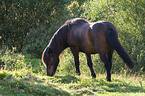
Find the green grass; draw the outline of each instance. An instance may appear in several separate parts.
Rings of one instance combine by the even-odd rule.
[[[97,78],[93,79],[91,78],[89,69],[87,65],[86,66],[86,62],[84,54],[80,54],[81,70],[82,75],[78,76],[74,75],[75,71],[72,54],[70,54],[69,50],[66,50],[60,57],[61,61],[55,76],[51,77],[45,75],[46,71],[44,66],[41,61],[41,59],[39,59],[29,54],[24,55],[20,53],[16,53],[8,51],[5,52],[4,55],[0,54],[0,65],[1,63],[0,70],[1,68],[0,75],[0,96],[18,96],[16,95],[25,96],[30,96],[28,95],[35,96],[78,96],[93,95],[100,96],[98,95],[119,96],[141,96],[145,95],[145,76],[141,70],[141,72],[131,73],[123,69],[122,68],[123,72],[120,73],[116,72],[118,73],[113,72],[112,77],[112,82],[107,82],[105,78],[106,76],[105,72],[101,70],[104,70],[103,65],[99,64],[94,66],[94,68],[99,71],[96,71],[97,75]],[[99,59],[94,59],[97,57],[92,56],[95,61],[93,62],[99,62]]]
[[[107,82],[105,78],[105,74],[98,74],[96,79],[93,79],[84,75],[78,76],[64,75],[56,74],[54,77],[44,76],[32,73],[28,73],[24,71],[20,72],[21,71],[13,71],[13,72],[1,70],[0,73],[0,95],[5,96],[14,96],[18,95],[25,96],[31,95],[48,96],[67,96],[71,95],[75,96],[92,95],[97,95],[120,96],[125,96],[123,95],[130,96],[136,96],[140,95],[141,96],[145,95],[145,82],[144,75],[135,77],[136,76],[126,76],[115,74],[112,75],[112,82]]]

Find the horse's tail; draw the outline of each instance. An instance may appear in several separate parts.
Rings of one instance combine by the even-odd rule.
[[[109,44],[110,45],[114,48],[113,49],[117,50],[116,51],[127,65],[130,69],[133,69],[135,65],[135,63],[130,57],[128,54],[121,45],[118,39],[117,33],[112,29],[108,29],[106,33],[106,37],[107,41]]]

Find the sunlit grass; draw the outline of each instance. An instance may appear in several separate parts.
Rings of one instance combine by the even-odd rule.
[[[61,61],[57,70],[56,74],[52,77],[46,76],[46,70],[40,59],[28,54],[24,55],[17,53],[5,53],[5,55],[1,56],[1,61],[0,82],[0,95],[5,96],[10,96],[21,95],[25,96],[32,95],[38,95],[43,96],[41,95],[56,96],[58,95],[63,96],[67,96],[71,95],[74,96],[93,95],[97,95],[120,96],[126,95],[128,96],[141,95],[145,95],[145,75],[133,74],[126,73],[129,71],[125,71],[121,73],[115,73],[115,71],[112,75],[112,82],[107,82],[106,79],[106,75],[104,71],[98,72],[100,71],[99,69],[96,73],[97,77],[94,79],[90,76],[90,72],[85,59],[85,55],[81,53],[80,55],[81,67],[80,65],[81,73],[83,73],[79,76],[76,76],[74,67],[73,58],[72,54],[69,53],[69,50],[65,50],[60,57]],[[97,57],[93,56],[92,57],[93,59]],[[105,70],[100,67],[98,67],[102,70]],[[97,67],[95,64],[94,68]],[[99,59],[98,57],[96,61]]]
[[[98,73],[97,78],[93,79],[90,77],[83,75],[79,76],[71,75],[64,75],[58,74],[52,77],[39,75],[40,74],[18,72],[19,71],[13,72],[1,70],[0,73],[0,88],[1,88],[0,92],[2,96],[5,95],[11,94],[16,95],[14,94],[29,95],[59,95],[63,96],[74,95],[102,95],[102,94],[110,96],[111,95],[116,96],[114,95],[121,96],[126,94],[128,96],[137,95],[142,94],[140,95],[145,95],[145,82],[144,75],[135,77],[136,76],[126,76],[115,74],[112,75],[112,82],[107,82],[105,78],[105,74],[99,74]]]

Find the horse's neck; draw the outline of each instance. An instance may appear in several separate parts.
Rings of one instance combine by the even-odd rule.
[[[49,45],[54,51],[58,56],[66,47],[67,49],[66,37],[67,39],[66,34],[65,32],[57,32],[53,37],[51,40],[50,44]]]

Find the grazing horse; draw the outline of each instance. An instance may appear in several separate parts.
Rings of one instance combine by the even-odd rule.
[[[89,23],[89,22],[81,18],[76,18],[68,21],[58,29],[51,39],[48,45],[45,49],[42,55],[42,61],[46,68],[47,74],[47,75],[52,76],[55,74],[59,61],[59,56],[62,51],[68,47],[70,47],[72,53],[74,57],[75,64],[76,70],[76,74],[80,75],[79,62],[79,52],[82,52],[86,54],[87,62],[88,65],[91,72],[92,77],[96,78],[96,75],[94,71],[92,62],[91,58],[91,54],[95,54],[98,53],[106,69],[107,75],[106,79],[108,80],[106,81],[111,81],[111,75],[112,59],[112,55],[114,50],[115,50],[127,65],[130,69],[133,69],[135,64],[128,54],[121,45],[118,39],[118,36],[117,31],[113,24],[109,22],[105,21],[97,22],[93,23]]]

